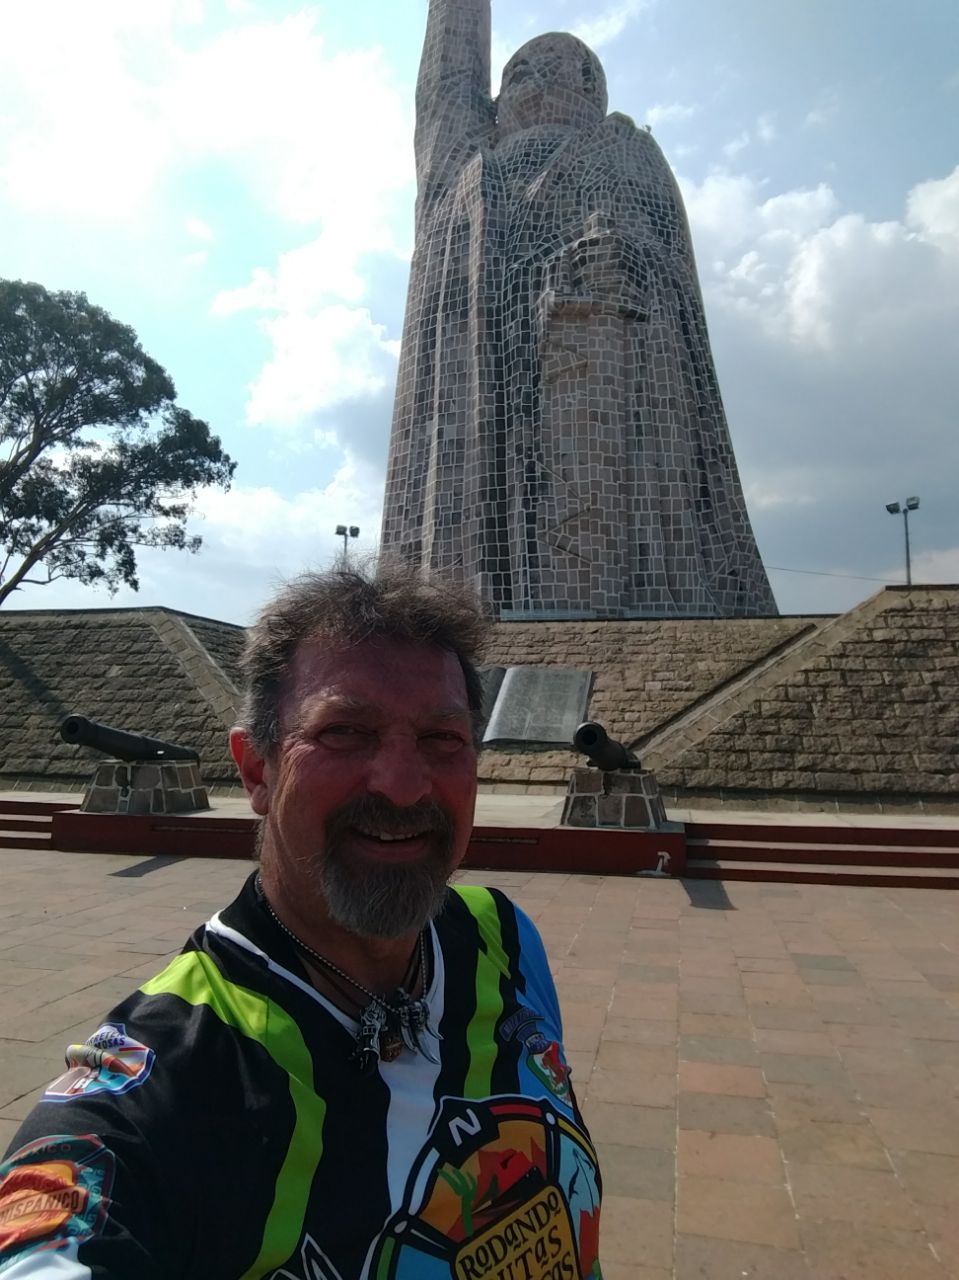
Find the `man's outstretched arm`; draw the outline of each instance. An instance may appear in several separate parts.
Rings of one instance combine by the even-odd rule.
[[[425,195],[429,182],[444,178],[448,165],[458,168],[457,160],[464,160],[479,139],[489,132],[493,123],[493,106],[490,87],[491,25],[490,0],[430,0],[426,35],[418,80],[416,100],[417,120],[415,148],[420,195]]]

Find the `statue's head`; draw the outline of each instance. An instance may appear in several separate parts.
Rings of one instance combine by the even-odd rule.
[[[578,38],[566,33],[550,33],[531,40],[512,56],[504,71],[501,90],[497,105],[498,126],[501,134],[508,134],[543,124],[555,124],[585,127],[600,122],[606,115],[608,100],[605,74],[599,58]]]

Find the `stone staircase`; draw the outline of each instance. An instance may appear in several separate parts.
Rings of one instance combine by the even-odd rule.
[[[770,823],[728,823],[718,822],[688,822],[686,877],[704,879],[959,889],[959,829],[914,827],[778,825]]]

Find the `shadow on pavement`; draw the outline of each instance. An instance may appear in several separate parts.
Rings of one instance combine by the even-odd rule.
[[[112,877],[121,878],[139,878],[152,872],[177,863],[183,861],[182,857],[170,855],[159,855],[144,860],[124,869],[109,873]]]
[[[683,879],[682,883],[691,904],[694,908],[733,911],[737,909],[727,895],[723,882],[718,880],[698,879]]]

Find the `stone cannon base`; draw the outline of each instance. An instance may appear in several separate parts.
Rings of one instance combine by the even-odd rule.
[[[641,770],[604,772],[594,768],[575,768],[571,774],[562,819],[563,824],[576,827],[594,827],[651,830],[663,830],[668,826],[665,809],[654,773],[648,770]]]
[[[103,760],[97,766],[92,780],[86,789],[81,807],[82,812],[138,815],[183,813],[210,809],[207,791],[202,782],[198,764],[187,761],[137,761]]]

